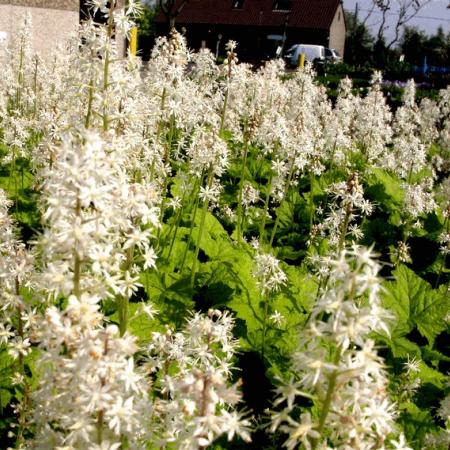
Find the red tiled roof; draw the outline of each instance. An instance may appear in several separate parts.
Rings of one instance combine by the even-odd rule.
[[[272,11],[274,0],[244,0],[242,9],[232,9],[233,0],[192,0],[184,6],[176,20],[178,24],[188,24],[192,23],[203,24],[239,25],[254,26],[283,26],[288,19],[288,27],[293,27],[315,29],[329,29],[341,0],[292,0],[292,11]]]

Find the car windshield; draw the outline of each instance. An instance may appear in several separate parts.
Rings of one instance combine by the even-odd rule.
[[[295,50],[298,46],[298,44],[294,44],[296,45],[291,46],[287,51],[286,53],[290,53],[295,51]]]

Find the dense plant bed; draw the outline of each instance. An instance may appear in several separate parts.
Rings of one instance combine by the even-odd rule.
[[[449,414],[450,212],[450,89],[440,91],[434,100],[416,101],[414,82],[405,84],[402,103],[393,111],[388,104],[377,72],[362,92],[346,77],[338,83],[333,103],[308,67],[286,76],[282,62],[273,60],[257,71],[237,62],[235,42],[228,43],[228,57],[219,67],[208,50],[191,55],[177,32],[158,41],[144,73],[137,58],[118,59],[113,39],[113,23],[126,35],[137,5],[130,1],[126,11],[103,8],[105,26],[83,25],[79,39],[44,63],[29,51],[26,23],[9,54],[3,57],[4,76],[0,79],[0,279],[2,283],[0,317],[0,429],[2,445],[14,448],[137,449],[269,448],[336,449],[448,449]]]

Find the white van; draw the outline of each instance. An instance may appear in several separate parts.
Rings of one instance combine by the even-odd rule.
[[[325,61],[325,47],[320,45],[302,44],[297,44],[289,48],[286,53],[284,57],[286,62],[288,66],[294,67],[298,66],[299,58],[302,53],[305,55],[305,60],[312,63],[323,62]]]

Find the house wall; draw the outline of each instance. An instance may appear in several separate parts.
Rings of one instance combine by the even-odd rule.
[[[80,0],[0,0],[0,46],[8,45],[9,41],[23,22],[27,13],[31,13],[31,22],[32,24],[31,35],[32,46],[34,51],[44,58],[50,55],[56,44],[63,44],[71,35],[77,31],[80,20]],[[126,55],[126,43],[123,37],[117,36],[117,46],[119,55]],[[117,0],[117,7],[123,7],[125,0]],[[6,32],[6,40],[3,39]]]
[[[337,9],[329,31],[329,41],[327,46],[330,48],[335,48],[339,52],[342,57],[344,56],[345,44],[346,28],[344,12],[342,4],[340,4]]]
[[[0,0],[0,5],[11,5],[20,6],[35,7],[53,9],[75,11],[79,11],[79,0]]]
[[[32,22],[31,34],[32,45],[33,49],[43,57],[48,56],[57,43],[63,43],[70,35],[76,31],[79,23],[79,0],[0,0],[0,35],[6,33],[6,42],[0,45],[7,45],[9,41],[23,22],[27,13],[30,13]]]

